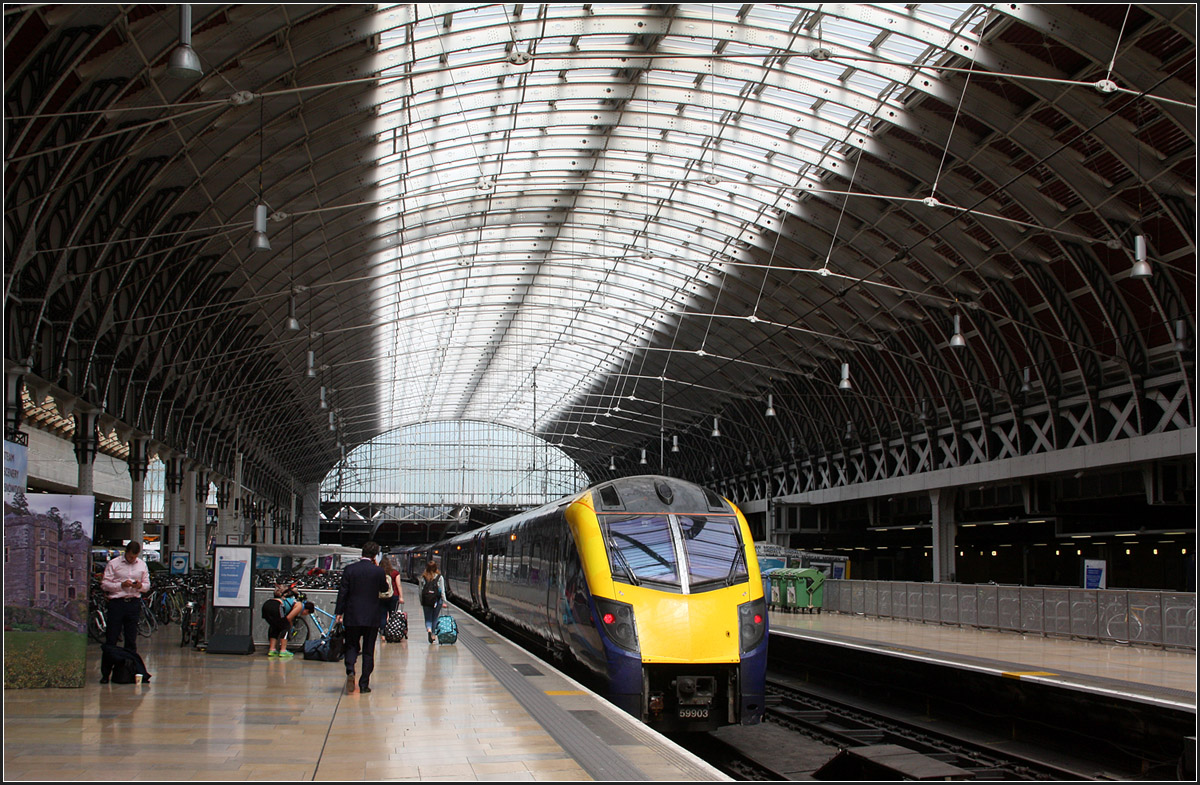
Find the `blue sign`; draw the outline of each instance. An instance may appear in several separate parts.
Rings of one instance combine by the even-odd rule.
[[[191,553],[184,551],[171,552],[170,559],[170,574],[175,575],[183,575],[189,573]]]

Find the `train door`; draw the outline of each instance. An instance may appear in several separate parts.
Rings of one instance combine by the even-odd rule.
[[[554,644],[565,642],[564,631],[562,627],[561,606],[563,600],[561,555],[562,538],[554,527],[547,527],[546,535],[543,545],[547,570],[546,593],[546,622],[549,638]]]
[[[479,534],[478,545],[479,558],[475,560],[479,565],[479,606],[481,610],[487,611],[487,532]]]

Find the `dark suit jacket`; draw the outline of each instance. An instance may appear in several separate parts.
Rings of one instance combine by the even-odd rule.
[[[383,569],[370,560],[361,560],[346,567],[343,573],[334,613],[343,616],[343,624],[347,627],[379,627],[382,616],[382,603],[378,594],[387,590],[387,576]]]

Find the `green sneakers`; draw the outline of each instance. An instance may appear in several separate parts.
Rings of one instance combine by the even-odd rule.
[[[282,650],[277,656],[282,659],[286,659],[293,658],[294,654],[290,651],[286,650]]]
[[[269,650],[267,654],[268,657],[278,657],[280,653],[274,650]]]

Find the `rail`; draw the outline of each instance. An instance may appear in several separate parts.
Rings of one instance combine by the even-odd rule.
[[[1197,642],[1197,605],[1195,592],[1176,592],[1003,585],[880,581],[845,579],[825,582],[824,608],[835,612],[1062,637],[1079,638],[1118,643],[1131,643],[1195,651]]]

